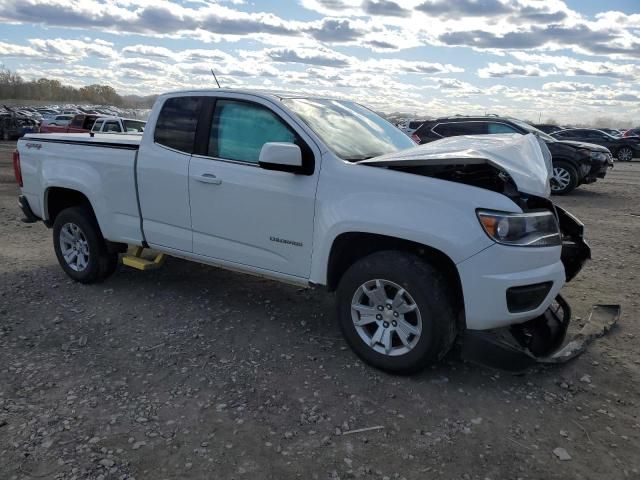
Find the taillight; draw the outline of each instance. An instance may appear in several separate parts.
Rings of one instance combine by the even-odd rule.
[[[417,134],[413,133],[411,136],[411,138],[416,144],[420,144],[421,140],[421,139]]]
[[[16,181],[20,187],[23,187],[23,182],[20,163],[20,155],[17,149],[13,151],[13,165],[15,177]]]

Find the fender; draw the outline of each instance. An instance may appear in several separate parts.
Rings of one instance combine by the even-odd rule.
[[[323,162],[323,171],[318,188],[314,234],[314,250],[312,256],[311,282],[323,285],[327,283],[329,256],[335,239],[341,234],[355,232],[383,235],[417,243],[442,252],[457,264],[494,244],[482,229],[476,215],[476,208],[515,212],[523,211],[511,200],[502,194],[453,182],[377,167],[339,162]],[[386,184],[390,187],[381,192],[380,184]]]

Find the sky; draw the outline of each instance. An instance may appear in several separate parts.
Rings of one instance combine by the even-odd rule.
[[[112,85],[120,94],[150,95],[180,89],[216,87],[210,69],[215,71],[223,87],[279,90],[352,99],[384,113],[403,112],[412,117],[492,113],[534,120],[585,123],[608,117],[621,124],[640,125],[640,0],[318,0],[0,0],[0,63],[27,79],[49,77],[77,87],[96,83]]]

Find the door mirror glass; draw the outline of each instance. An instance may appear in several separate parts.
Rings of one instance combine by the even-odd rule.
[[[263,145],[260,151],[259,158],[259,166],[265,169],[289,172],[293,173],[299,171],[302,166],[302,156],[300,147],[292,143],[282,142],[268,142]]]

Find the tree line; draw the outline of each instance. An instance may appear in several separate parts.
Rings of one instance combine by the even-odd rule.
[[[0,68],[0,99],[29,100],[37,100],[73,103],[85,103],[102,105],[127,106],[123,98],[111,86],[95,84],[78,88],[66,85],[57,80],[44,78],[29,81],[5,68]]]

